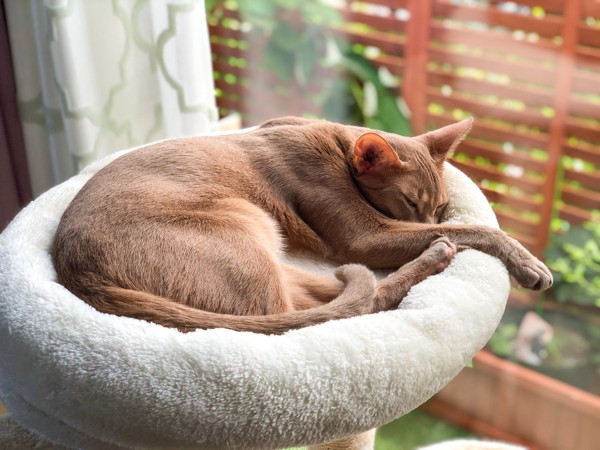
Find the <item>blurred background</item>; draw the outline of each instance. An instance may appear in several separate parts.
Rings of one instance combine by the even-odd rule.
[[[552,290],[539,295],[513,288],[506,315],[488,346],[460,376],[420,410],[379,431],[378,449],[400,449],[470,433],[550,449],[595,449],[600,447],[600,154],[600,0],[522,0],[511,2],[488,0],[264,0],[149,1],[27,2],[5,0],[2,40],[2,112],[6,149],[0,154],[2,227],[32,198],[78,171],[85,164],[113,151],[165,137],[256,125],[275,116],[292,115],[321,118],[409,135],[418,134],[473,115],[476,119],[472,132],[453,157],[451,162],[475,180],[492,204],[501,226],[550,266],[556,279]]]

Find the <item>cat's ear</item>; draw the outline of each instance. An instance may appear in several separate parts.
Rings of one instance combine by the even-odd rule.
[[[358,175],[384,176],[388,173],[402,168],[403,163],[387,141],[381,136],[375,133],[369,132],[359,137],[354,146],[354,155],[353,162]]]
[[[465,139],[472,127],[473,123],[473,118],[469,118],[453,124],[441,128],[419,136],[416,138],[425,144],[428,148],[435,162],[440,165],[451,155],[461,142]]]

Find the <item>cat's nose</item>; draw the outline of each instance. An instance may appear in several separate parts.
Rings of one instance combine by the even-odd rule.
[[[432,224],[436,223],[435,216],[433,215],[424,216],[424,217],[422,221],[423,223]]]

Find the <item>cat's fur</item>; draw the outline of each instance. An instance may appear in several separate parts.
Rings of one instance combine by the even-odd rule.
[[[100,311],[143,319],[183,330],[220,327],[265,333],[277,333],[333,319],[395,308],[411,286],[439,270],[443,270],[459,246],[475,248],[499,257],[522,286],[543,290],[552,283],[549,270],[516,241],[501,231],[487,227],[438,224],[448,201],[442,170],[444,159],[464,138],[472,125],[470,119],[415,138],[411,138],[323,121],[286,117],[267,122],[254,131],[236,135],[188,138],[161,142],[131,152],[103,168],[80,191],[62,217],[51,252],[60,283]],[[291,249],[306,249],[342,264],[335,279],[306,273],[280,262],[284,244]],[[377,285],[371,272],[365,267],[399,269]]]
[[[124,155],[96,174],[77,195],[61,219],[51,251],[59,282],[100,311],[143,319],[183,330],[220,327],[264,333],[277,333],[329,320],[395,308],[411,287],[429,275],[444,269],[459,247],[473,247],[499,257],[521,285],[534,289],[545,289],[553,282],[549,270],[520,244],[501,231],[487,227],[438,224],[449,199],[442,174],[444,159],[464,138],[472,126],[470,119],[415,138],[405,137],[327,122],[287,117],[267,122],[255,131],[238,135],[190,138],[160,142]],[[345,265],[338,268],[336,279],[306,273],[280,262],[284,243],[290,249],[305,249]],[[373,448],[373,430],[350,438],[309,448],[317,450]],[[365,266],[398,270],[379,283]]]

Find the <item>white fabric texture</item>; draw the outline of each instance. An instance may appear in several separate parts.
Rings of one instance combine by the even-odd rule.
[[[75,1],[63,0],[9,0],[5,4],[17,85],[17,93],[33,192],[36,196],[73,175],[91,162],[118,149],[132,147],[163,138],[200,134],[212,131],[218,118],[215,97],[208,29],[203,0],[155,0],[149,1],[127,0],[110,1],[100,0]]]
[[[142,321],[99,313],[58,284],[48,251],[60,216],[76,193],[95,172],[119,155],[112,155],[41,196],[21,212],[0,237],[0,396],[15,421],[50,441],[70,447],[93,449],[156,448],[235,449],[269,449],[329,441],[385,424],[422,404],[453,378],[487,342],[501,318],[509,292],[509,276],[504,266],[496,258],[470,249],[458,254],[443,273],[430,277],[410,291],[398,310],[331,322],[274,336],[219,330],[200,330],[186,334]],[[484,196],[464,174],[447,164],[446,174],[451,194],[449,217],[452,222],[498,224]]]

